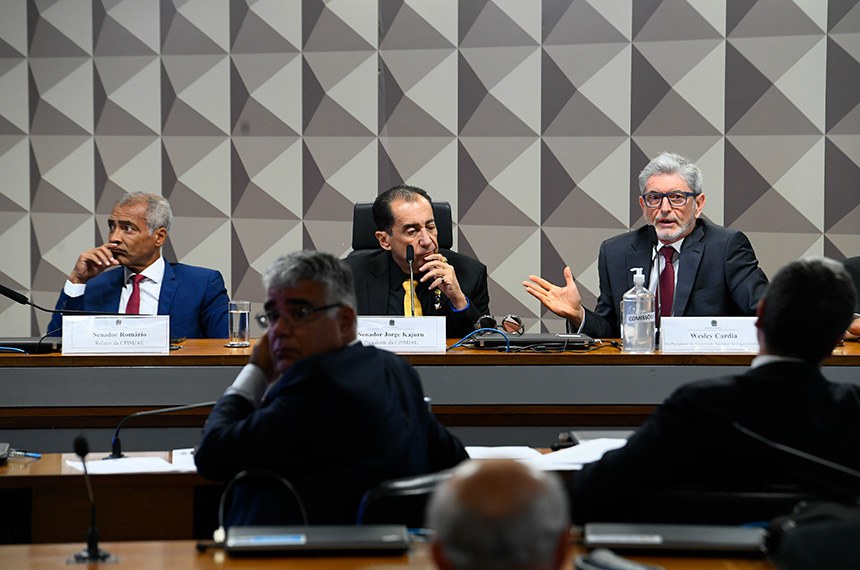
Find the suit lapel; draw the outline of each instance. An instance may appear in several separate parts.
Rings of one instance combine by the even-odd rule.
[[[371,278],[365,284],[368,301],[368,306],[373,314],[385,315],[387,313],[389,289],[389,264],[388,260],[390,253],[386,251],[381,251],[379,255],[374,256],[369,266],[369,271]]]
[[[123,267],[109,270],[104,274],[106,279],[106,286],[101,288],[101,292],[93,303],[91,310],[109,312],[118,312],[119,308],[122,291],[125,285],[125,271]]]
[[[619,300],[626,291],[630,290],[634,286],[633,281],[633,273],[630,269],[639,267],[643,268],[643,272],[645,276],[645,284],[649,283],[650,277],[650,272],[653,267],[652,248],[647,239],[647,232],[643,230],[648,228],[639,229],[636,238],[631,245],[632,249],[627,252],[626,259],[626,265],[628,269],[626,279],[627,285],[625,290],[618,297]]]
[[[677,276],[673,306],[673,314],[677,316],[683,316],[689,300],[705,247],[702,241],[704,233],[702,222],[698,221],[693,231],[683,242],[679,259],[679,271]]]
[[[166,315],[170,314],[170,310],[174,299],[177,287],[176,277],[171,263],[165,261],[164,270],[164,274],[159,295],[158,312],[159,315]]]

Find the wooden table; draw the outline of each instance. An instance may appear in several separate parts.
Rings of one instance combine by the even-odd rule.
[[[460,436],[467,445],[514,444],[545,446],[552,442],[542,438],[516,441],[511,438],[539,426],[546,431],[588,427],[636,428],[676,387],[695,379],[738,373],[750,364],[752,354],[665,354],[631,355],[607,346],[590,352],[540,353],[503,353],[459,348],[444,354],[404,355],[419,370],[426,393],[432,398],[434,412],[448,427],[471,429]],[[46,452],[70,451],[72,439],[80,429],[103,430],[90,440],[94,449],[108,449],[111,431],[124,416],[142,410],[217,399],[247,361],[251,349],[226,349],[221,340],[188,340],[181,349],[162,356],[80,356],[0,354],[0,428],[15,445]],[[178,414],[136,419],[123,432],[127,449],[167,449],[193,446],[208,412],[207,408]],[[854,367],[860,364],[860,344],[852,342],[840,347],[825,362],[825,373],[831,380],[860,383]],[[501,432],[501,440],[488,442],[469,434],[490,435]],[[173,430],[159,441],[153,427]]]
[[[98,512],[98,525],[102,538],[108,540],[141,540],[202,538],[210,535],[215,526],[217,503],[222,485],[204,479],[195,472],[97,475],[90,475]],[[74,454],[46,454],[40,460],[12,457],[5,466],[0,466],[0,497],[4,505],[0,528],[4,529],[6,536],[0,536],[0,542],[65,542],[85,539],[90,519],[89,501],[82,473],[66,465],[66,460],[80,461]],[[128,454],[162,457],[170,462],[170,453]],[[104,454],[89,454],[87,460],[91,463],[101,460]]]
[[[172,568],[188,570],[243,569],[361,570],[378,569],[428,570],[435,569],[427,545],[417,544],[404,556],[321,557],[302,556],[296,557],[238,558],[225,556],[221,551],[198,553],[193,541],[172,541],[168,542],[129,542],[105,543],[101,546],[119,559],[116,567],[125,570],[142,570]],[[67,569],[66,560],[84,547],[82,543],[59,544],[0,546],[0,558],[4,570],[34,570]],[[657,556],[637,556],[628,556],[635,561],[661,565],[668,570],[771,570],[775,567],[765,560],[755,559],[712,557],[695,557],[663,555]],[[571,570],[573,558],[583,550],[572,544],[567,559],[562,568]]]

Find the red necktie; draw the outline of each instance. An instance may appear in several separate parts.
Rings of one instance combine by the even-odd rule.
[[[659,277],[660,295],[660,316],[671,316],[674,296],[675,280],[675,271],[672,261],[675,251],[674,247],[668,246],[664,246],[659,250],[665,259],[665,265]]]
[[[140,304],[140,282],[146,277],[141,274],[132,275],[132,292],[128,300],[125,313],[128,314],[139,314]]]

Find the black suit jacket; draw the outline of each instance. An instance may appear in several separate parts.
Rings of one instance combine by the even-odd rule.
[[[470,306],[464,311],[454,312],[447,298],[443,294],[441,309],[437,312],[430,302],[422,303],[422,311],[425,316],[438,315],[446,316],[447,337],[452,338],[461,338],[474,330],[474,325],[480,317],[489,314],[489,296],[487,284],[487,270],[485,265],[467,256],[448,250],[439,250],[454,268],[462,291],[470,301]],[[357,311],[359,315],[388,315],[388,307],[390,276],[390,252],[380,249],[368,251],[353,251],[344,260],[353,272],[357,299]]]
[[[209,416],[195,459],[200,475],[211,479],[227,480],[245,469],[264,469],[287,479],[297,490],[313,524],[354,524],[362,493],[384,480],[437,471],[451,467],[468,457],[461,443],[437,421],[427,408],[417,372],[397,354],[356,344],[298,361],[271,386],[261,407],[255,410],[247,400],[237,395],[222,396]],[[283,524],[300,522],[295,506],[284,486],[273,479],[257,477],[238,484],[228,519],[231,524]]]
[[[783,361],[762,365],[738,376],[695,382],[677,389],[630,438],[625,447],[606,453],[600,461],[586,465],[570,482],[572,510],[576,521],[605,520],[625,521],[641,518],[639,507],[652,493],[693,485],[704,488],[757,490],[772,482],[803,483],[801,475],[810,471],[811,465],[795,459],[788,454],[774,451],[734,428],[733,421],[769,439],[860,470],[860,388],[853,385],[832,383],[825,379],[816,364]]]
[[[755,314],[757,304],[767,286],[767,278],[760,268],[749,240],[742,232],[715,225],[700,218],[692,232],[682,242],[673,308],[675,316],[750,316]],[[598,263],[600,293],[595,311],[586,310],[585,322],[582,332],[596,338],[606,337],[617,338],[620,334],[620,303],[625,292],[633,287],[633,275],[630,268],[643,267],[646,285],[650,281],[654,252],[653,246],[648,236],[648,225],[635,231],[606,240],[600,247]]]

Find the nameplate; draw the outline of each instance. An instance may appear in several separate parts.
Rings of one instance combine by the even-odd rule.
[[[389,316],[366,316],[357,318],[357,337],[365,345],[371,345],[381,349],[398,352],[444,353],[446,349],[446,318],[442,316],[409,317]]]
[[[67,316],[63,315],[62,354],[169,354],[169,315],[128,315],[106,316]]]
[[[719,352],[757,353],[759,349],[757,330],[755,326],[756,317],[661,317],[660,322],[660,350],[664,353],[710,353]]]

